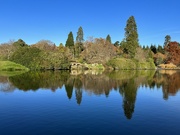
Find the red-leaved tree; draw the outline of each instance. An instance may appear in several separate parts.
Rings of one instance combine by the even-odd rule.
[[[165,51],[167,52],[167,56],[166,63],[172,63],[176,65],[177,66],[179,66],[180,64],[180,47],[178,43],[179,42],[171,42],[166,46],[165,47]]]

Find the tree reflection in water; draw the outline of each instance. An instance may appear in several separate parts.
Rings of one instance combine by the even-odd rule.
[[[119,91],[123,98],[123,103],[124,113],[127,118],[127,119],[131,119],[132,117],[132,113],[133,115],[135,105],[136,97],[137,89],[136,85],[134,81],[134,79],[130,79],[130,80],[125,81],[123,85],[119,87]]]
[[[140,86],[144,86],[152,88],[156,87],[161,89],[162,87],[163,97],[166,101],[170,95],[175,95],[179,91],[180,87],[180,71],[170,70],[163,71],[163,70],[158,71],[150,70],[125,70],[121,71],[105,72],[104,73],[98,72],[93,74],[89,73],[78,72],[78,74],[74,75],[70,74],[70,72],[66,71],[54,71],[36,72],[32,72],[24,73],[20,75],[8,77],[0,77],[0,81],[1,91],[5,92],[17,90],[16,87],[20,90],[27,91],[31,90],[36,92],[39,88],[46,90],[52,90],[53,92],[64,87],[66,91],[68,99],[72,98],[74,92],[76,97],[76,101],[79,106],[82,103],[83,93],[84,92],[95,95],[105,95],[107,98],[112,90],[119,90],[120,94],[123,98],[123,105],[124,113],[127,119],[131,119],[135,108],[136,97],[138,88]]]
[[[67,96],[70,100],[72,98],[73,90],[73,85],[65,84],[65,88],[67,95]]]

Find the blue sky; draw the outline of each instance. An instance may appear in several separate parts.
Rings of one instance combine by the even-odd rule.
[[[118,41],[122,41],[124,37],[126,22],[128,18],[132,15],[134,16],[137,24],[139,37],[139,43],[142,45],[159,44],[163,45],[165,36],[170,34],[172,41],[180,41],[180,0],[0,0],[0,43],[7,42],[12,39],[17,40],[20,38],[24,40],[28,44],[32,44],[37,42],[43,39],[53,41],[57,46],[61,42],[64,44],[67,38],[69,32],[72,31],[75,39],[78,28],[82,26],[84,33],[84,37],[85,41],[88,37],[93,37],[98,38],[100,37],[105,38],[109,33],[113,42]]]

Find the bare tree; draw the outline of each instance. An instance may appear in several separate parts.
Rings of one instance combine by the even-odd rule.
[[[14,41],[12,40],[8,41],[10,42],[0,44],[0,59],[5,60],[9,60],[10,56],[14,53],[12,52],[15,52],[16,48],[17,47],[13,46]]]
[[[105,63],[110,59],[116,55],[116,50],[117,48],[104,39],[100,38],[101,39],[96,38],[96,39],[88,41],[87,40],[84,44],[85,49],[82,53],[82,55],[87,62],[90,63],[100,63],[104,64]]]

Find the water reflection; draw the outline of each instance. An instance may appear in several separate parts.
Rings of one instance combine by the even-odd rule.
[[[9,82],[9,78],[4,76],[0,76],[0,91],[5,92],[12,92],[16,89],[15,88],[11,82]]]
[[[175,95],[179,91],[180,87],[180,71],[170,70],[165,70],[167,71],[162,70],[158,71],[150,70],[125,70],[125,71],[101,72],[92,72],[94,73],[88,72],[84,73],[80,72],[75,73],[75,72],[59,71],[51,72],[53,71],[39,72],[30,72],[15,76],[6,77],[0,76],[0,91],[7,92],[12,92],[18,88],[19,90],[28,91],[33,90],[31,91],[36,91],[41,88],[41,89],[55,91],[64,87],[66,91],[68,99],[71,99],[74,91],[76,97],[76,101],[79,106],[82,102],[83,96],[83,91],[91,95],[104,95],[107,97],[109,96],[110,92],[114,90],[119,92],[123,99],[123,105],[124,113],[127,119],[131,119],[135,108],[136,97],[138,89],[141,86],[149,87],[153,89],[154,87],[161,88],[163,93],[163,97],[166,101],[170,95]]]
[[[161,71],[157,72],[154,78],[154,79],[153,83],[157,85],[157,87],[161,87],[162,86],[163,93],[163,97],[166,101],[168,99],[169,95],[174,95],[172,96],[176,95],[176,94],[180,89],[180,71],[178,70],[159,70]]]
[[[123,98],[123,105],[124,113],[127,118],[127,119],[131,119],[132,117],[132,115],[134,111],[135,104],[137,91],[137,87],[135,82],[134,79],[128,79],[130,80],[126,80],[119,88],[119,91]]]

